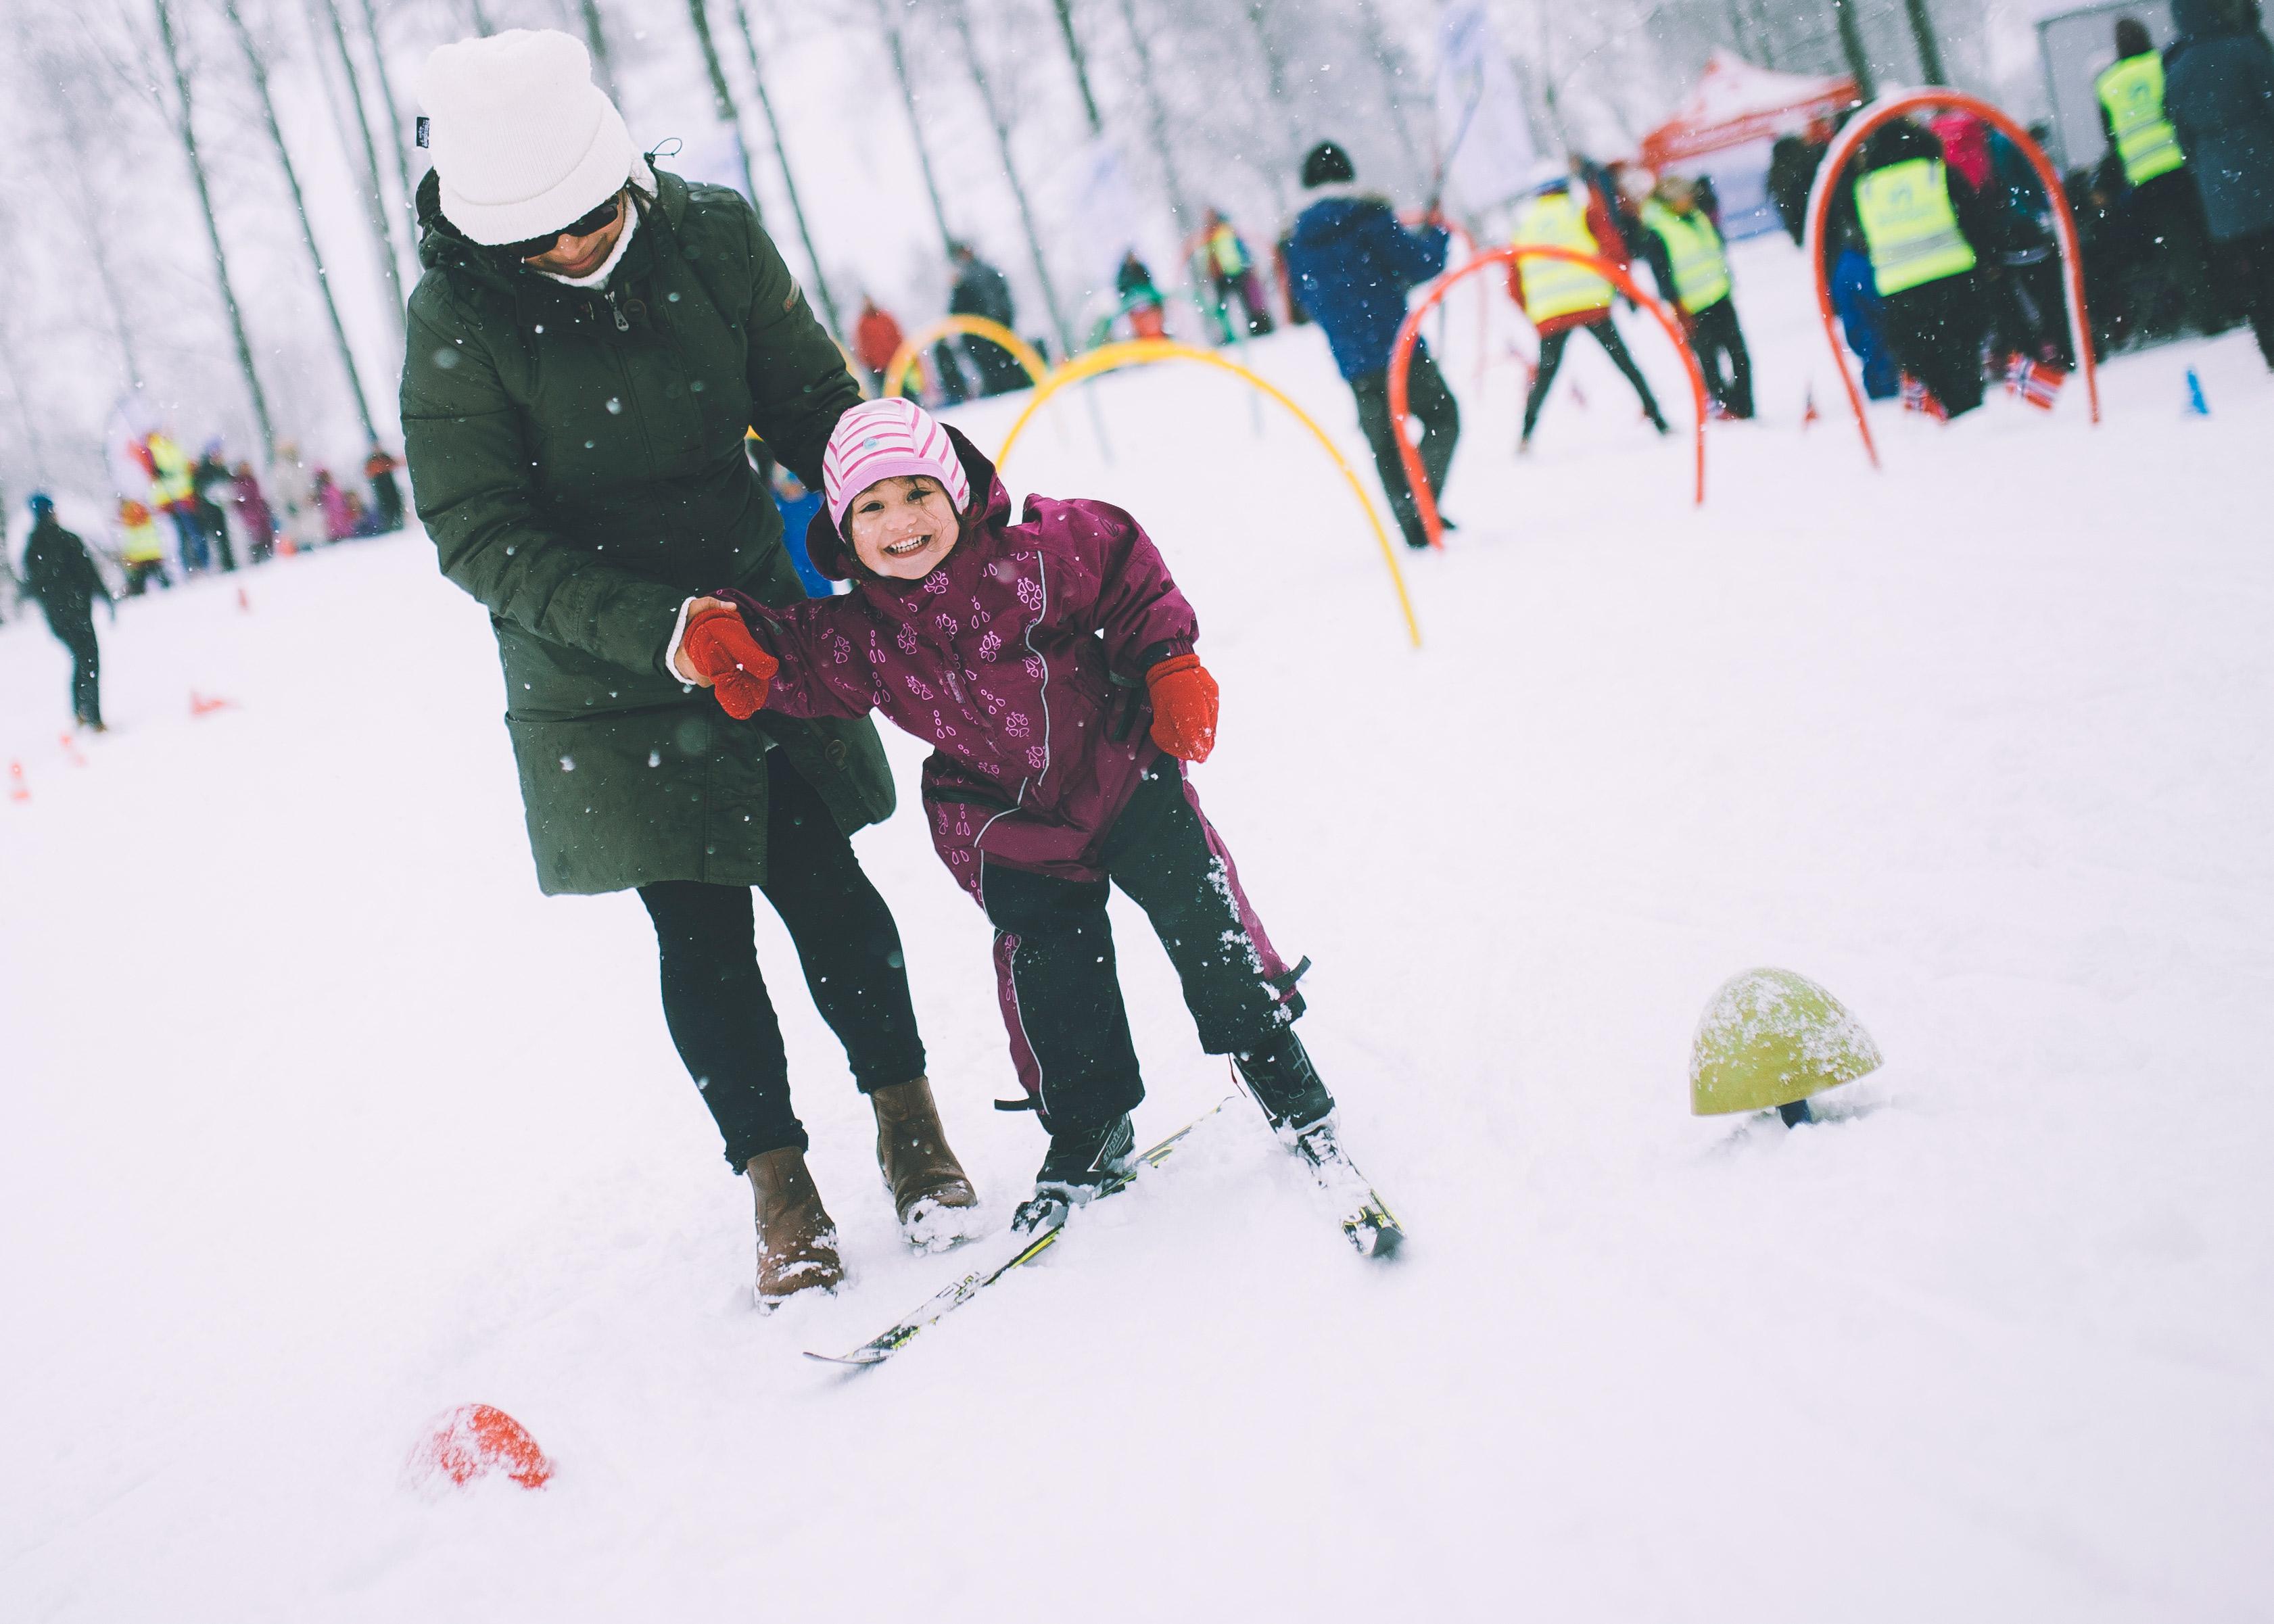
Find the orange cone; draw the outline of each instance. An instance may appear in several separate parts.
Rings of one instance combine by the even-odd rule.
[[[241,611],[250,612],[251,606],[245,589],[241,584],[237,590],[237,605]]]
[[[10,784],[9,797],[11,802],[28,802],[31,798],[21,762],[11,760],[10,766]]]
[[[83,767],[87,764],[86,759],[78,750],[75,741],[69,733],[59,734],[59,743],[66,760],[74,766]]]
[[[501,1472],[523,1487],[535,1489],[546,1485],[555,1468],[524,1427],[504,1411],[482,1402],[459,1406],[438,1417],[412,1454],[407,1468],[414,1483],[466,1485],[493,1471]]]
[[[235,702],[222,697],[209,697],[192,689],[191,697],[191,711],[193,718],[201,718],[220,710],[234,707]]]
[[[1812,387],[1806,393],[1803,413],[1801,422],[1803,429],[1818,421],[1821,416],[1813,399]]]

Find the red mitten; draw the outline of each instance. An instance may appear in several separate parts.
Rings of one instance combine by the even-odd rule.
[[[1181,760],[1196,763],[1205,761],[1214,747],[1218,711],[1218,686],[1193,653],[1187,653],[1159,662],[1145,674],[1155,714],[1149,734],[1161,748]]]
[[[710,679],[719,704],[734,719],[747,720],[764,707],[772,677],[779,671],[779,661],[757,643],[737,610],[712,606],[690,616],[681,639],[681,651],[688,664]]]

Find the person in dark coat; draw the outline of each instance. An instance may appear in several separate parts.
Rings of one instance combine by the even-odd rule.
[[[1305,159],[1300,179],[1311,200],[1298,217],[1284,245],[1291,296],[1325,333],[1339,372],[1353,391],[1361,429],[1372,450],[1380,479],[1407,543],[1418,550],[1430,544],[1408,482],[1388,400],[1388,371],[1393,343],[1407,312],[1407,290],[1444,269],[1450,237],[1443,223],[1432,222],[1413,232],[1401,226],[1387,200],[1357,191],[1354,167],[1344,150],[1330,140],[1317,145]],[[1419,452],[1433,496],[1441,500],[1459,432],[1459,410],[1424,343],[1416,340],[1407,372],[1409,410],[1424,427]]]
[[[951,314],[979,317],[1015,332],[1015,310],[1007,280],[998,269],[979,257],[967,243],[954,243],[950,253],[957,272],[948,306]],[[996,342],[976,335],[966,335],[961,347],[978,372],[982,395],[993,395],[1028,387],[1032,382],[1017,359]]]
[[[269,560],[275,555],[276,527],[274,515],[250,462],[240,461],[231,473],[231,498],[247,539],[252,563],[258,564]]]
[[[2173,0],[2172,15],[2179,36],[2165,55],[2165,105],[2201,196],[2209,236],[2240,304],[2248,309],[2263,357],[2274,368],[2274,49],[2262,30],[2257,0]]]
[[[195,521],[207,537],[214,556],[223,573],[233,572],[237,568],[233,543],[228,528],[225,504],[234,504],[236,490],[233,475],[222,459],[221,442],[208,442],[192,472]]]
[[[1822,144],[1811,142],[1797,134],[1781,135],[1773,144],[1766,182],[1770,199],[1781,223],[1797,246],[1804,240],[1808,199],[1826,149]]]
[[[2144,23],[2127,15],[2113,25],[2117,59],[2095,78],[2095,91],[2108,155],[2122,182],[2120,213],[2135,265],[2149,285],[2148,314],[2152,320],[2165,309],[2181,312],[2197,329],[2209,331],[2216,325],[2202,200],[2165,109],[2165,68]]]
[[[403,528],[404,506],[395,473],[403,466],[399,460],[373,441],[365,458],[365,473],[373,492],[375,528],[373,534],[392,533]]]
[[[1866,143],[1851,186],[1856,220],[1869,252],[1888,346],[1898,364],[1930,392],[1942,416],[1957,417],[1981,405],[1984,391],[1982,354],[1993,314],[1983,294],[1983,282],[1993,268],[1999,227],[1977,192],[1944,158],[1941,146],[1931,131],[1907,118],[1898,118],[1879,128]]]
[[[92,613],[94,599],[115,602],[82,540],[56,522],[52,500],[42,492],[28,499],[34,523],[26,545],[21,577],[21,593],[38,601],[53,635],[71,653],[73,663],[71,693],[73,715],[78,725],[99,733],[107,730],[102,717],[100,696],[100,653]]]
[[[761,1306],[841,1279],[832,1224],[805,1162],[808,1136],[792,1108],[785,1046],[755,949],[752,888],[764,891],[795,944],[809,990],[877,1115],[878,1160],[911,1244],[955,1239],[976,1197],[949,1150],[932,1101],[896,924],[847,838],[893,810],[893,783],[873,725],[865,719],[730,723],[671,664],[693,599],[723,585],[778,605],[803,600],[776,508],[743,447],[753,425],[807,485],[819,485],[822,447],[860,389],[746,199],[651,168],[598,86],[583,43],[546,29],[463,41],[435,50],[421,75],[435,166],[418,189],[423,274],[410,300],[401,413],[416,504],[444,575],[487,607],[500,649],[512,738],[539,886],[549,894],[636,891],[655,927],[669,1034],[757,1203]]]

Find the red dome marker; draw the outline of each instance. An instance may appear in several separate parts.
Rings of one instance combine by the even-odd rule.
[[[542,1487],[553,1473],[554,1465],[523,1426],[507,1413],[486,1403],[472,1403],[457,1407],[440,1417],[410,1457],[409,1470],[414,1481],[431,1482],[444,1478],[461,1486],[495,1470],[529,1489]]]

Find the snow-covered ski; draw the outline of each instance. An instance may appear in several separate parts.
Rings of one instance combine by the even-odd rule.
[[[854,1368],[863,1368],[883,1363],[922,1332],[1009,1274],[1031,1262],[1049,1250],[1063,1234],[1072,1209],[1061,1206],[1033,1232],[1022,1237],[1017,1249],[1001,1263],[972,1270],[939,1290],[907,1316],[846,1355],[835,1356],[807,1351],[808,1358]],[[1124,1191],[1146,1169],[1160,1165],[1192,1132],[1223,1110],[1230,1098],[1133,1159],[1126,1170],[1100,1188],[1093,1201]]]
[[[1404,1239],[1404,1230],[1392,1212],[1340,1147],[1331,1117],[1295,1137],[1291,1149],[1313,1171],[1315,1181],[1338,1203],[1340,1222],[1345,1236],[1362,1256],[1386,1260],[1395,1256]]]

